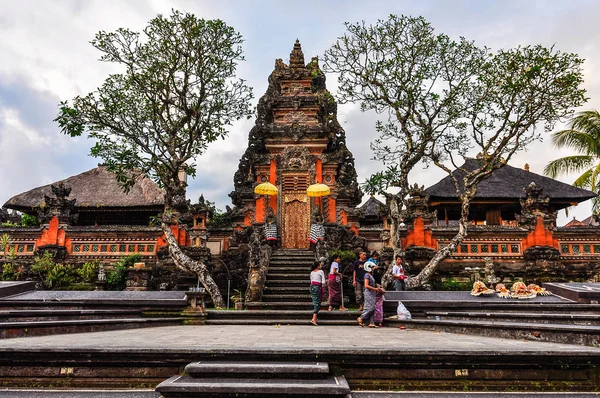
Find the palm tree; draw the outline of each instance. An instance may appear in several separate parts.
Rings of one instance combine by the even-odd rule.
[[[552,142],[557,148],[561,148],[565,147],[573,149],[579,153],[578,155],[569,156],[557,159],[548,163],[543,173],[555,179],[561,173],[583,172],[575,181],[573,185],[580,188],[588,189],[599,194],[600,182],[600,113],[596,110],[590,110],[579,113],[571,119],[568,129],[561,131],[552,134]],[[593,198],[593,213],[597,214],[600,209],[600,198]]]

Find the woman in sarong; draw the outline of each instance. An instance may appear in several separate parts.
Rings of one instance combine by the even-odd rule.
[[[375,264],[368,261],[364,263],[363,268],[365,272],[364,283],[364,308],[363,313],[357,320],[361,327],[365,325],[365,321],[369,321],[368,327],[377,327],[374,321],[374,315],[376,308],[376,295],[378,292],[382,294],[386,291],[377,285],[376,286],[375,280],[372,274],[372,271]]]
[[[328,298],[329,304],[329,311],[333,310],[335,306],[339,306],[339,311],[346,311],[347,309],[343,306],[342,287],[343,279],[343,275],[339,272],[339,268],[340,256],[336,255],[333,259],[328,277],[328,288],[329,294]]]
[[[317,261],[313,264],[311,268],[310,279],[311,283],[310,288],[310,292],[312,300],[313,308],[313,315],[311,323],[316,326],[318,325],[317,320],[318,313],[320,309],[321,305],[322,296],[325,283],[326,283],[324,274],[322,270],[322,263]]]

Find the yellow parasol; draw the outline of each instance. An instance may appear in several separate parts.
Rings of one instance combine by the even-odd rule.
[[[306,192],[308,196],[313,197],[319,197],[326,196],[330,194],[330,190],[329,186],[326,185],[321,183],[316,183],[318,184],[313,184],[308,187]]]
[[[278,188],[274,185],[269,182],[263,182],[255,187],[254,189],[254,193],[261,195],[277,195],[278,193]]]

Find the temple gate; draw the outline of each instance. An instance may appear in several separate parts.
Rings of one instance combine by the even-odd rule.
[[[235,226],[239,228],[257,223],[264,223],[268,214],[273,213],[276,217],[282,249],[308,249],[311,215],[317,213],[322,214],[324,223],[336,223],[357,229],[358,220],[353,211],[360,202],[362,195],[358,187],[353,155],[346,147],[345,133],[337,121],[337,105],[325,85],[325,76],[319,67],[316,56],[306,66],[300,44],[297,40],[287,65],[280,59],[276,60],[274,70],[269,78],[269,86],[266,93],[258,102],[256,123],[249,135],[248,147],[241,159],[234,180],[235,189],[230,195],[236,208]],[[330,186],[331,194],[326,198],[311,198],[306,195],[306,189],[313,183],[322,183]],[[278,187],[280,195],[267,197],[254,194],[253,187],[266,180]]]

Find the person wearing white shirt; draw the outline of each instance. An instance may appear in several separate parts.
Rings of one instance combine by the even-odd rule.
[[[402,264],[402,258],[397,256],[396,261],[396,262],[392,270],[393,277],[395,278],[394,283],[395,281],[395,290],[397,291],[401,291],[405,290],[405,273],[404,268]]]
[[[318,313],[320,309],[321,305],[322,296],[326,282],[325,276],[322,270],[322,262],[317,261],[311,266],[310,281],[311,281],[310,290],[313,306],[313,315],[311,323],[316,326],[318,325],[317,320]]]

